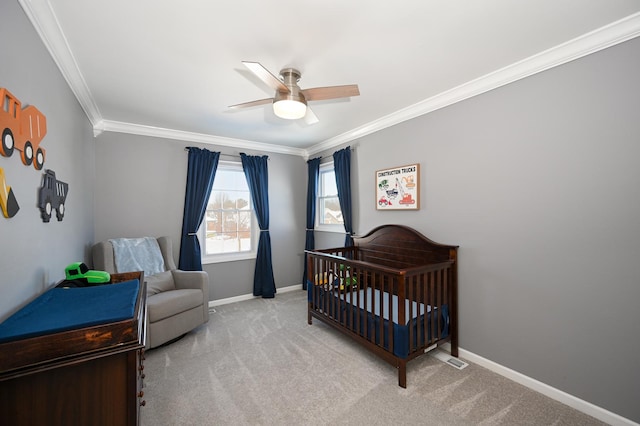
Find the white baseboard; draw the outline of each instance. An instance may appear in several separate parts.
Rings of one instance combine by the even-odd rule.
[[[511,369],[496,363],[464,349],[459,348],[459,357],[492,371],[555,400],[613,426],[640,426],[638,423],[583,400]],[[446,344],[441,347],[450,351],[450,344]]]
[[[255,296],[252,294],[247,294],[228,298],[209,301],[209,308],[242,301],[250,300],[256,298],[260,298],[260,296]],[[297,290],[302,290],[302,284],[298,284],[290,286],[287,287],[277,288],[276,296],[279,293],[284,293]]]

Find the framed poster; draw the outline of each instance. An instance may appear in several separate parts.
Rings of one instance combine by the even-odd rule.
[[[419,210],[420,206],[419,194],[419,181],[420,173],[419,164],[408,165],[375,171],[376,175],[375,181],[376,183],[376,210]]]

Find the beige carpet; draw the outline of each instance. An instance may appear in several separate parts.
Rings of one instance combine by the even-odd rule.
[[[599,421],[476,365],[458,370],[426,354],[408,364],[407,389],[398,387],[395,369],[343,335],[316,320],[310,327],[306,322],[306,293],[301,290],[277,295],[275,299],[257,299],[216,307],[208,324],[193,331],[177,342],[146,352],[145,406],[141,411],[142,424],[147,426],[168,425],[475,425],[602,425]]]

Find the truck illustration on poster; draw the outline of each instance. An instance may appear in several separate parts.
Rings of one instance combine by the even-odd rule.
[[[376,206],[377,210],[419,210],[420,206],[419,197],[419,179],[420,173],[419,164],[414,164],[375,171],[376,175],[375,179],[376,185]]]

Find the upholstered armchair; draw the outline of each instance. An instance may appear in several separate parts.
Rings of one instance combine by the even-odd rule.
[[[153,348],[175,339],[185,334],[209,320],[208,304],[209,298],[209,281],[208,274],[203,271],[183,271],[176,268],[172,253],[172,243],[170,237],[158,237],[157,242],[162,258],[157,260],[157,267],[151,273],[145,272],[145,281],[147,285],[147,337],[146,348]],[[128,248],[127,256],[114,252],[114,244],[116,250],[121,250],[121,241],[134,239],[105,240],[94,245],[92,249],[93,265],[94,269],[106,271],[110,273],[129,272],[127,269],[145,270],[131,265],[128,260],[137,256],[136,250],[140,251],[135,244]],[[118,262],[125,265],[119,267]]]

